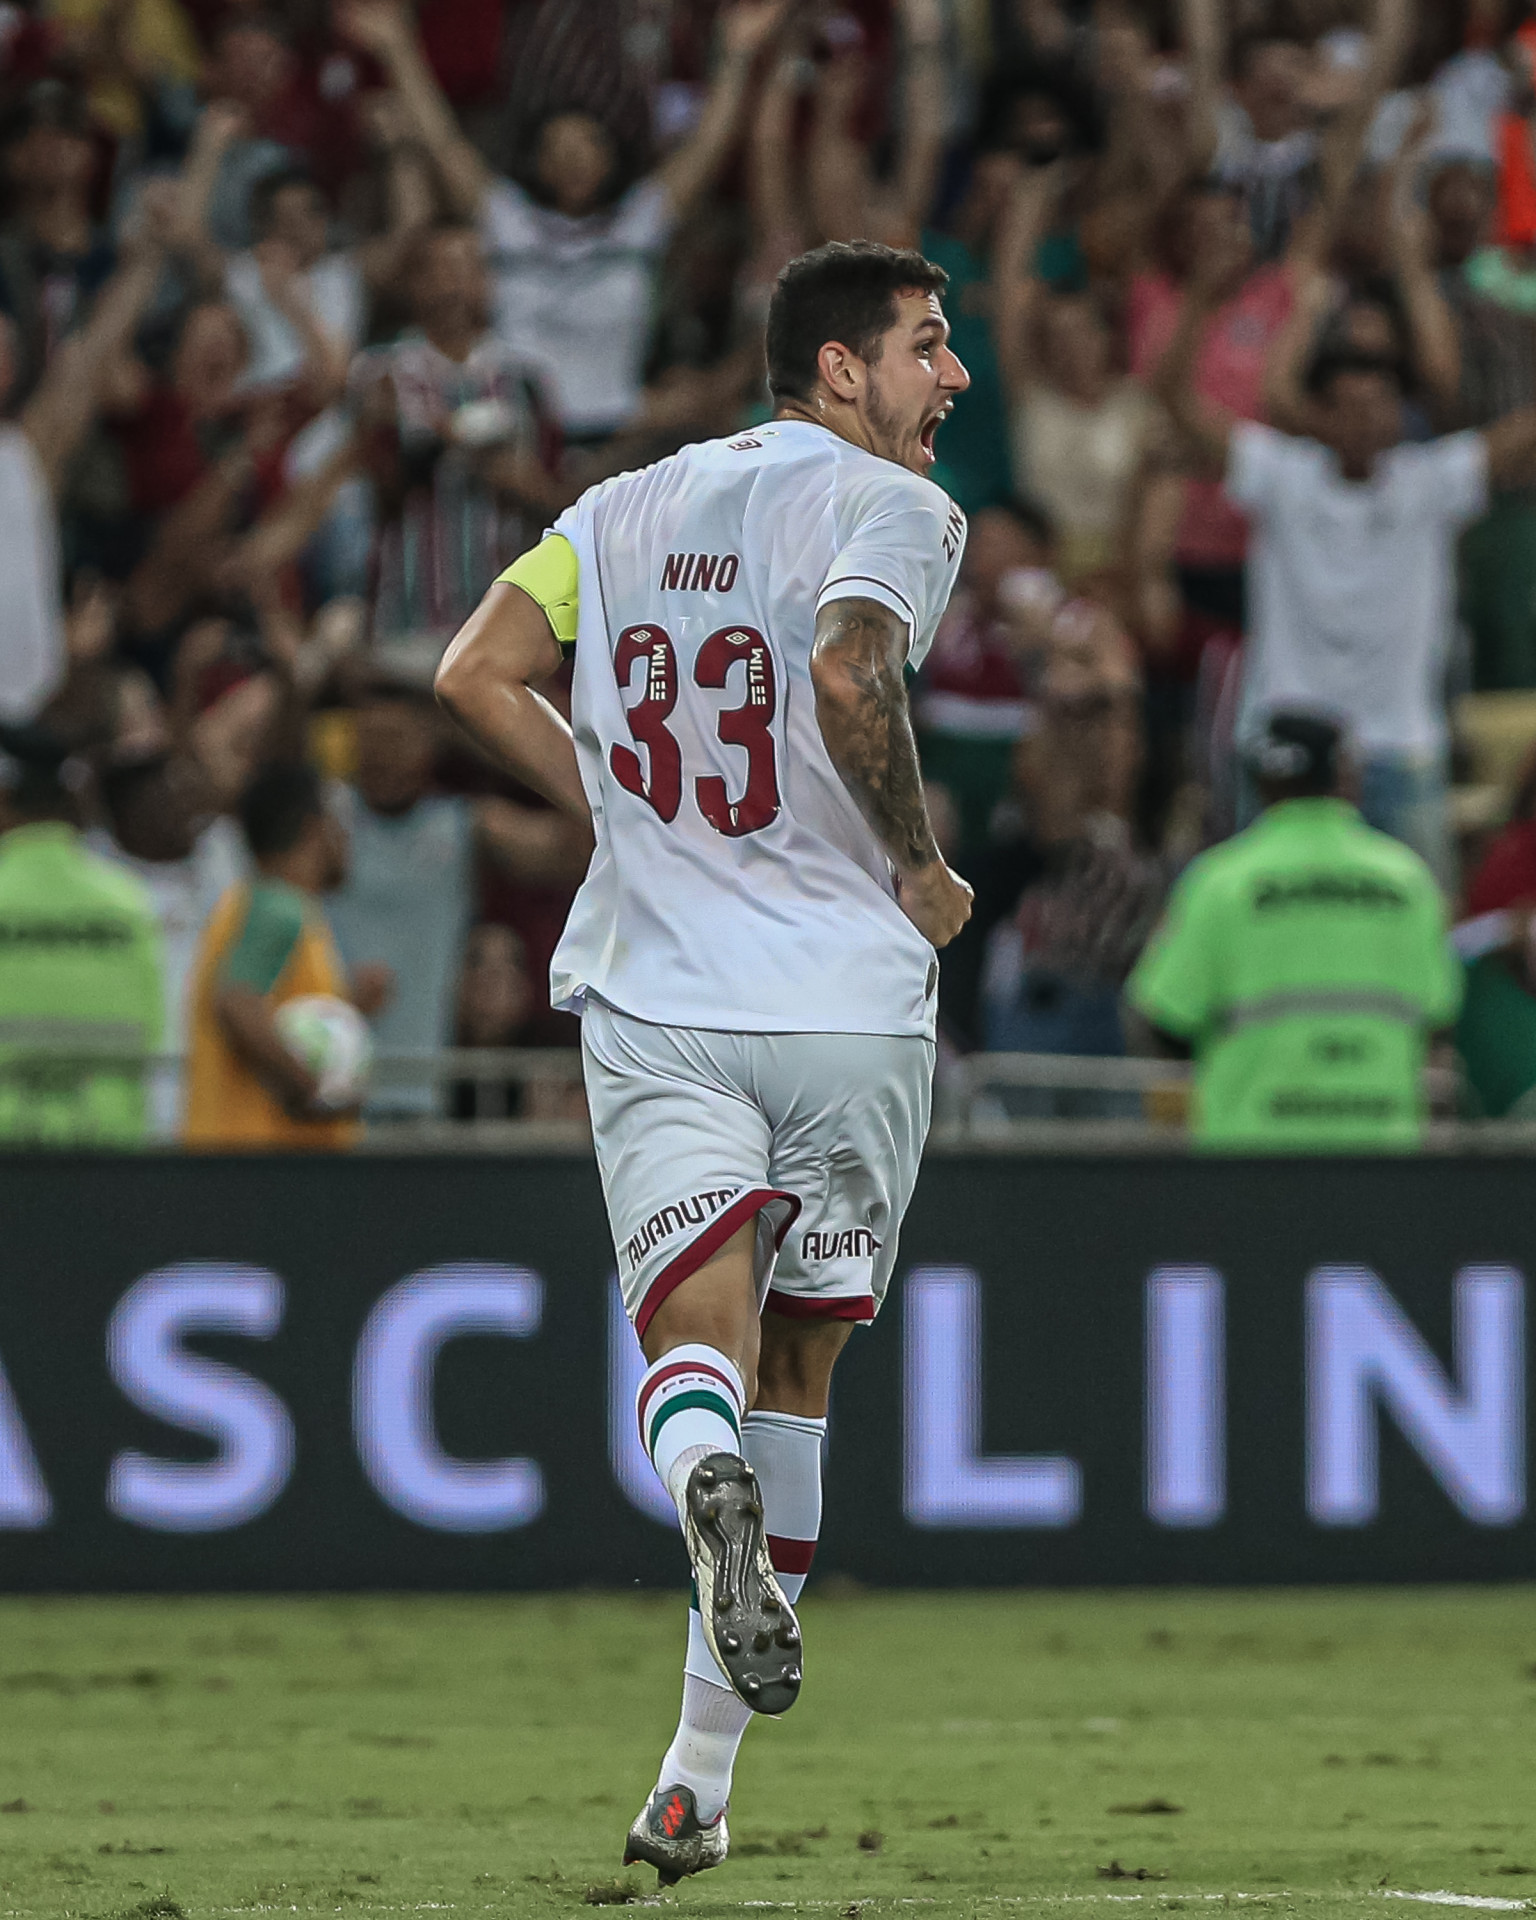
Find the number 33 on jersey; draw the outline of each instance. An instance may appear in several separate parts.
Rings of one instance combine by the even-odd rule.
[[[936,485],[806,422],[779,421],[731,440],[702,443],[642,471],[618,476],[585,494],[553,529],[574,551],[577,586],[572,721],[584,787],[595,818],[596,851],[552,964],[555,1005],[577,1011],[588,994],[657,1025],[749,1032],[933,1033],[932,949],[897,907],[889,863],[833,768],[819,733],[809,666],[817,611],[838,597],[877,600],[906,623],[913,667],[925,656],[953,585],[964,543],[964,517]],[[563,639],[569,595],[536,593]],[[508,572],[519,582],[558,545],[554,539]]]

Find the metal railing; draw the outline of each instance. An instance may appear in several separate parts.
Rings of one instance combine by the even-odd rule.
[[[1181,1151],[1184,1147],[1190,1069],[1186,1063],[1159,1059],[1004,1053],[941,1056],[936,1081],[932,1150],[1022,1153]],[[372,1062],[363,1152],[581,1152],[591,1147],[581,1094],[581,1056],[577,1049],[515,1048],[453,1048],[430,1052],[381,1051]],[[42,1044],[8,1048],[0,1059],[0,1079],[47,1092],[88,1073],[128,1070],[165,1085],[182,1071],[184,1059],[109,1041],[90,1047]],[[1536,1118],[1490,1121],[1455,1118],[1460,1088],[1455,1071],[1435,1066],[1426,1073],[1426,1090],[1434,1116],[1425,1149],[1439,1153],[1536,1153]]]

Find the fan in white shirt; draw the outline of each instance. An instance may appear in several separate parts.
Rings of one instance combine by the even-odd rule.
[[[122,264],[97,296],[89,322],[62,342],[18,418],[0,418],[0,710],[0,720],[13,724],[34,719],[63,682],[68,668],[56,502],[68,465],[91,423],[162,270],[173,211],[174,183],[156,182],[141,194],[138,229],[130,238]],[[0,409],[8,402],[18,372],[16,338],[8,318],[0,314]]]
[[[510,347],[543,367],[567,438],[595,441],[632,422],[639,408],[655,277],[672,230],[704,193],[726,159],[740,129],[744,99],[755,61],[788,13],[788,0],[733,0],[720,13],[720,63],[694,132],[649,176],[615,196],[618,157],[611,134],[592,113],[573,108],[551,114],[536,131],[533,181],[527,186],[493,174],[461,132],[421,52],[412,23],[394,0],[347,0],[338,12],[343,31],[382,61],[423,142],[434,157],[462,216],[479,220],[495,283],[495,327]]]
[[[1403,373],[1397,362],[1350,350],[1331,350],[1318,358],[1303,391],[1298,363],[1309,341],[1294,327],[1269,373],[1277,410],[1306,429],[1296,436],[1232,418],[1196,392],[1192,368],[1205,322],[1224,289],[1228,266],[1220,257],[1207,257],[1198,267],[1155,384],[1198,456],[1254,521],[1249,567],[1251,611],[1244,660],[1240,731],[1256,731],[1271,710],[1301,702],[1327,708],[1349,727],[1361,764],[1360,806],[1369,823],[1412,844],[1444,881],[1450,877],[1445,812],[1443,682],[1455,615],[1455,544],[1460,531],[1486,508],[1489,488],[1536,480],[1536,408],[1513,412],[1486,429],[1413,445],[1404,441]]]

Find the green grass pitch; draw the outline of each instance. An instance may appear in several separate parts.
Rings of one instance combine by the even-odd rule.
[[[732,1860],[661,1903],[700,1916],[793,1912],[941,1919],[1029,1911],[1084,1920],[1247,1907],[1412,1920],[1405,1892],[1441,1891],[1494,1911],[1536,1906],[1536,1609],[1532,1590],[816,1596],[805,1607],[808,1685],[791,1715],[750,1729],[734,1793]],[[617,1868],[625,1828],[650,1784],[675,1714],[683,1636],[682,1600],[620,1597],[0,1600],[0,1920],[73,1915],[162,1920],[245,1913],[571,1915],[593,1900],[656,1899],[653,1874]]]

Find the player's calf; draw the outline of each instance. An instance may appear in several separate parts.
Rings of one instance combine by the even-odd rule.
[[[648,1368],[637,1390],[637,1415],[641,1438],[661,1480],[667,1486],[686,1528],[684,1497],[690,1474],[699,1461],[713,1452],[740,1455],[746,1389],[736,1365],[722,1351],[701,1342],[672,1347]]]
[[[648,1369],[637,1392],[640,1431],[657,1472],[677,1503],[699,1594],[701,1618],[708,1649],[738,1697],[756,1711],[777,1714],[791,1706],[801,1684],[799,1624],[775,1577],[770,1558],[760,1488],[742,1450],[743,1384],[733,1363],[715,1348],[693,1344],[671,1348]]]

